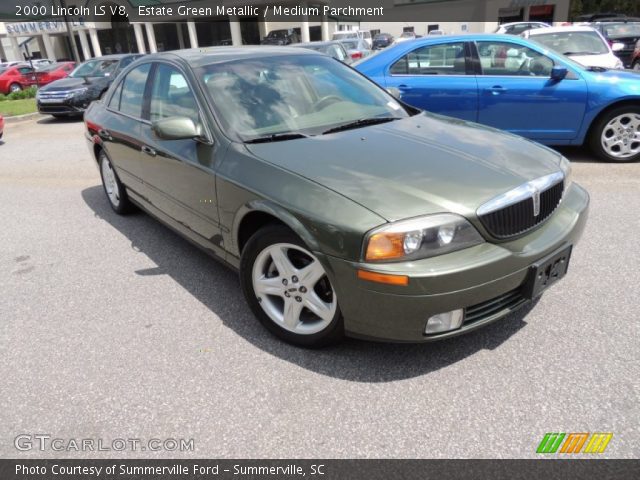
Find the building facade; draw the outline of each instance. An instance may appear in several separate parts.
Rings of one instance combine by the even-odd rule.
[[[298,22],[284,22],[277,19],[254,17],[220,16],[187,18],[182,22],[169,21],[163,22],[130,21],[127,17],[118,14],[108,16],[101,22],[91,22],[79,17],[40,22],[36,21],[0,23],[0,58],[7,60],[22,60],[26,58],[48,58],[54,60],[74,59],[74,50],[67,28],[69,24],[80,60],[116,53],[150,53],[188,48],[222,45],[258,44],[271,30],[296,29],[301,41],[328,40],[334,31],[357,28],[399,36],[404,31],[412,31],[422,36],[433,30],[441,30],[448,34],[491,32],[501,23],[524,20],[536,20],[556,23],[568,18],[570,0],[443,0],[436,2],[432,0],[380,0],[375,3],[384,7],[386,12],[398,13],[403,18],[430,19],[434,21],[396,21],[392,22],[362,21],[347,18],[325,17],[311,21],[303,16]],[[106,7],[126,4],[132,6],[139,2],[128,0],[66,0],[66,6],[73,7],[102,5]],[[309,4],[302,2],[258,0],[244,1],[237,0],[236,4],[247,3],[259,6],[279,4],[290,7]],[[162,0],[163,5],[192,5],[205,2]],[[312,0],[313,5],[329,4],[332,0]],[[462,11],[469,21],[452,21],[460,16]]]

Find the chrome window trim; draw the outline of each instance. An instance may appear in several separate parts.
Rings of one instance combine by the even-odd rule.
[[[536,191],[542,192],[565,180],[562,170],[527,182],[509,191],[499,195],[493,198],[479,207],[476,212],[477,216],[481,217],[533,197]]]

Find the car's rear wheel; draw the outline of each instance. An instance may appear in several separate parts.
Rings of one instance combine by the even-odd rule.
[[[104,190],[110,205],[115,212],[122,215],[128,213],[131,209],[131,204],[129,200],[124,187],[120,181],[106,153],[102,150],[99,155],[99,163],[101,176]]]
[[[593,151],[603,160],[609,162],[632,162],[640,160],[640,108],[633,106],[622,106],[608,112],[598,119],[591,132],[590,145]]]
[[[285,341],[300,346],[314,348],[321,347],[338,341],[343,335],[343,323],[336,293],[321,263],[298,237],[285,226],[274,225],[263,228],[251,237],[243,251],[240,268],[241,281],[245,297],[255,315],[269,331]]]
[[[14,83],[10,85],[9,89],[10,93],[13,93],[18,92],[22,90],[22,86],[21,85],[17,83]]]

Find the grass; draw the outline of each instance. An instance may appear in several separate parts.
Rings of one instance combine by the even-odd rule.
[[[29,99],[13,100],[8,100],[0,102],[0,114],[6,117],[21,115],[32,113],[37,111],[36,103],[34,97]]]

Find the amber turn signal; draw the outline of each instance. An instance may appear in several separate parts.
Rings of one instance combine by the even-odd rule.
[[[407,286],[409,282],[409,277],[407,276],[386,274],[378,273],[362,270],[358,270],[358,279],[365,280],[378,283],[386,284],[403,286]]]
[[[403,257],[405,253],[403,244],[405,233],[391,233],[383,232],[372,235],[368,242],[365,260],[384,260],[395,259]]]

